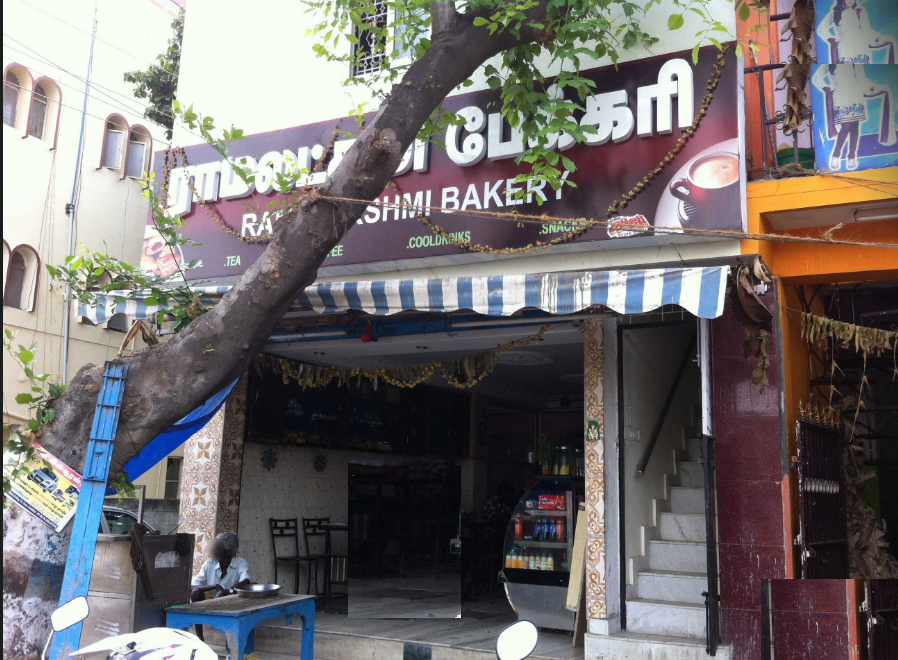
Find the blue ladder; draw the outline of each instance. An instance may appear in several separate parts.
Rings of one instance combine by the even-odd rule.
[[[60,606],[79,596],[86,596],[88,592],[109,471],[113,450],[113,444],[119,423],[120,412],[129,364],[110,361],[105,364],[102,388],[99,392],[83,474],[78,504],[74,518],[60,598]],[[81,622],[55,635],[49,656],[50,660],[62,660],[78,649],[82,630]]]

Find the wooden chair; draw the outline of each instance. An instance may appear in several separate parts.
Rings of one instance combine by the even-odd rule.
[[[310,554],[308,543],[305,538],[305,555],[300,555],[299,544],[298,522],[296,518],[288,519],[280,519],[270,518],[269,523],[275,567],[275,582],[278,583],[278,565],[282,562],[288,562],[293,564],[295,581],[294,593],[298,594],[299,574],[299,565],[306,562],[308,571],[307,593],[311,593],[311,578],[314,570],[316,578],[316,585],[315,594],[319,594],[317,577],[319,561],[324,559],[324,554]],[[277,539],[286,539],[293,540],[293,554],[278,555]]]

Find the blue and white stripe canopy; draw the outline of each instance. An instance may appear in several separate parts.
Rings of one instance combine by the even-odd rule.
[[[664,305],[676,305],[701,318],[716,318],[722,314],[728,266],[704,267],[469,277],[434,279],[415,279],[318,283],[306,289],[296,300],[301,307],[323,313],[353,310],[384,316],[406,311],[447,312],[466,310],[489,316],[509,316],[523,309],[537,309],[556,315],[572,314],[593,306],[602,306],[622,314],[636,314],[650,312]],[[81,305],[77,313],[96,323],[103,323],[117,312],[136,319],[146,318],[163,308],[142,303],[139,299],[118,303],[113,295],[99,300],[99,307]],[[204,287],[195,289],[203,299],[223,295],[230,287]]]

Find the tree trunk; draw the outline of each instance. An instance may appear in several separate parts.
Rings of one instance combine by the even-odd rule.
[[[519,44],[535,41],[542,34],[525,26],[519,39],[508,33],[489,35],[486,29],[473,27],[474,14],[458,14],[452,2],[432,3],[433,32],[431,49],[409,68],[334,172],[296,211],[279,220],[267,249],[215,307],[167,342],[123,359],[130,364],[110,474],[114,475],[154,437],[193,410],[198,405],[242,374],[268,339],[277,322],[306,287],[313,283],[321,262],[366,209],[367,203],[348,204],[316,199],[317,195],[373,200],[381,194],[423,124],[449,92],[466,80],[489,58]],[[37,658],[50,629],[47,616],[57,602],[68,538],[55,533],[13,504],[4,514],[4,658]],[[64,462],[79,470],[83,465],[103,367],[88,364],[76,374],[64,396],[55,402],[56,420],[44,429],[39,442]],[[531,23],[544,18],[544,5],[529,11]]]

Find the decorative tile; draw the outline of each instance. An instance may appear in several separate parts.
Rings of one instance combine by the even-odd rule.
[[[227,531],[236,532],[240,500],[240,485],[243,457],[243,443],[246,403],[246,383],[245,378],[234,388],[224,405],[203,428],[188,439],[184,448],[184,463],[180,488],[179,531],[195,534],[194,566],[197,570],[207,558],[211,542],[217,534]]]
[[[587,610],[589,618],[604,618],[606,613],[605,586],[605,555],[604,440],[604,414],[603,381],[604,374],[603,333],[601,319],[588,322],[583,334],[584,342],[584,404],[585,452],[586,510],[587,530],[586,534]]]

